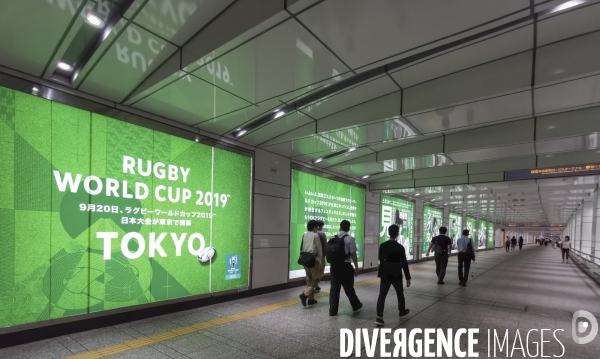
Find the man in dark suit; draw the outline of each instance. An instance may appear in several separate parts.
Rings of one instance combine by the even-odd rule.
[[[377,315],[376,324],[380,326],[384,324],[383,315],[385,302],[390,286],[394,286],[398,299],[399,316],[404,316],[408,314],[409,310],[405,308],[405,299],[403,293],[403,281],[402,270],[407,280],[407,287],[411,286],[411,278],[406,257],[405,248],[396,240],[399,235],[399,227],[396,225],[391,225],[388,230],[390,238],[379,246],[379,259],[380,263],[379,268],[378,275],[381,279],[380,288],[380,292],[377,303]]]

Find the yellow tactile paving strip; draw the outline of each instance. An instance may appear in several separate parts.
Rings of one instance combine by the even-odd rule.
[[[93,359],[102,358],[132,350],[158,343],[210,328],[230,323],[270,312],[299,304],[298,298],[289,300],[266,306],[241,313],[199,323],[146,337],[125,342],[120,344],[86,352],[69,357],[71,359]],[[380,282],[379,278],[375,278],[370,280],[355,283],[355,287],[359,287],[374,284]],[[435,268],[435,265],[430,265],[417,268],[410,272],[414,273],[433,268]],[[316,299],[329,295],[329,291],[323,291],[314,295]]]

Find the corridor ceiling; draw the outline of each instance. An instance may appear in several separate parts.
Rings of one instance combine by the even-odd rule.
[[[600,2],[596,0],[452,0],[448,1],[286,0],[23,0],[0,2],[0,70],[13,76],[38,79],[51,88],[67,89],[107,101],[115,107],[178,122],[200,133],[214,134],[251,147],[257,147],[370,185],[370,189],[401,194],[501,222],[561,224],[566,222],[575,208],[597,188],[598,176],[504,182],[504,171],[600,163]],[[33,87],[21,90],[51,98],[52,94]],[[95,13],[103,25],[95,28],[88,15]]]

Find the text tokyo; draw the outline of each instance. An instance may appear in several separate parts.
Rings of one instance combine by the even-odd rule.
[[[404,328],[394,330],[390,328],[362,329],[351,330],[342,328],[340,332],[340,357],[348,357],[352,355],[360,358],[362,354],[367,357],[405,357],[409,355],[416,358],[423,357],[479,357],[479,352],[474,350],[479,342],[475,335],[479,333],[479,328],[462,328],[455,331],[453,329],[427,328],[423,329],[417,328],[408,331]],[[487,330],[487,357],[496,357],[498,353],[508,357],[563,357],[565,353],[565,347],[556,335],[561,329],[552,330],[548,329],[533,329],[522,333],[517,329],[514,335],[508,331]],[[544,352],[544,344],[553,342],[554,340],[562,347],[561,354]],[[541,335],[539,340],[533,339],[535,334]],[[364,345],[364,353],[360,350]],[[379,353],[375,352],[379,346]]]
[[[189,235],[186,233],[176,234],[178,233],[158,233],[150,232],[148,236],[148,258],[154,258],[157,254],[161,257],[167,257],[167,254],[162,247],[162,242],[169,235],[175,246],[175,256],[182,256],[182,247],[187,238],[187,248],[190,254],[194,256],[198,256],[206,246],[205,239],[201,233],[193,233]],[[137,232],[129,232],[124,235],[120,244],[122,254],[129,259],[136,259],[142,256],[146,248],[146,241],[143,235]],[[112,240],[119,237],[119,232],[96,232],[96,238],[103,239],[103,260],[110,260],[112,251]],[[137,249],[133,251],[128,247],[131,240],[137,241],[138,245]]]

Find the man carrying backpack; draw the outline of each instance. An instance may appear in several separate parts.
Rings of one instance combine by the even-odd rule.
[[[357,297],[354,287],[354,277],[358,275],[357,246],[354,238],[347,233],[350,231],[350,222],[344,219],[340,224],[340,232],[329,240],[325,250],[327,261],[330,265],[331,285],[329,304],[329,316],[336,316],[338,311],[340,291],[342,286],[351,304],[353,311],[358,311],[363,305]],[[354,269],[352,266],[352,261],[354,264]]]
[[[426,255],[428,257],[432,247],[434,246],[434,255],[436,266],[436,272],[438,279],[438,284],[444,284],[444,279],[448,262],[449,254],[450,249],[452,245],[452,240],[446,236],[447,231],[447,227],[440,227],[439,232],[440,234],[432,239]]]
[[[458,256],[458,263],[459,285],[467,287],[466,282],[467,284],[471,263],[471,261],[475,261],[475,253],[472,240],[469,236],[469,230],[465,229],[462,233],[462,237],[457,240]]]
[[[300,254],[299,264],[303,264],[306,274],[307,289],[299,296],[303,306],[316,304],[317,302],[314,298],[315,288],[317,287],[320,277],[320,262],[323,261],[323,252],[320,239],[317,233],[317,222],[314,220],[310,220],[307,225],[308,232],[303,235]]]

